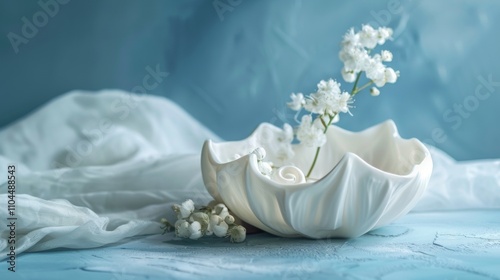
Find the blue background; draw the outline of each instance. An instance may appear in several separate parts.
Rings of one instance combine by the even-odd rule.
[[[332,77],[341,80],[338,55],[340,38],[352,26],[359,29],[362,23],[391,26],[395,31],[395,40],[384,45],[395,54],[390,66],[402,72],[397,84],[385,86],[377,99],[363,93],[358,96],[353,110],[354,118],[344,114],[339,125],[348,129],[360,130],[389,118],[394,119],[403,137],[417,137],[427,143],[435,145],[461,160],[500,157],[500,84],[500,38],[500,1],[452,1],[359,1],[222,0],[158,1],[70,1],[65,4],[44,0],[36,1],[0,1],[0,128],[22,117],[59,95],[74,89],[98,90],[108,88],[119,88],[129,91],[142,84],[148,66],[170,74],[148,93],[165,96],[176,102],[217,133],[228,140],[244,138],[262,121],[281,125],[283,120],[291,121],[292,113],[284,106],[291,92],[314,92],[318,80]],[[40,24],[28,37],[23,35],[24,16],[28,22]],[[26,39],[15,48],[8,37],[11,32]],[[58,3],[47,8],[54,15],[47,15],[42,3]],[[496,85],[487,87],[482,80],[491,79]],[[456,108],[462,106],[462,113]]]

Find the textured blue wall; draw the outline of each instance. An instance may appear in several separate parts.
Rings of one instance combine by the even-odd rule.
[[[395,54],[392,67],[402,72],[398,84],[385,86],[380,97],[359,96],[353,109],[354,117],[344,115],[339,125],[349,129],[359,130],[389,118],[395,119],[403,137],[417,137],[444,150],[458,159],[500,158],[500,57],[498,53],[500,46],[500,2],[464,0],[454,1],[400,1],[396,0],[370,1],[209,0],[173,1],[111,1],[38,1],[0,1],[0,74],[0,126],[8,125],[56,96],[73,89],[90,89],[116,88],[139,91],[151,69],[170,73],[157,76],[158,83],[151,82],[148,92],[169,97],[227,140],[246,137],[262,120],[279,125],[292,115],[284,105],[291,92],[311,93],[320,79],[340,78],[339,43],[344,32],[351,26],[359,28],[362,23],[387,25],[395,29],[395,40],[385,45]]]

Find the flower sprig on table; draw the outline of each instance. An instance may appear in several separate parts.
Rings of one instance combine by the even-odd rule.
[[[163,224],[164,233],[171,230],[174,230],[177,237],[193,239],[194,240],[198,239],[204,236],[209,236],[214,235],[218,237],[230,237],[230,241],[236,243],[243,242],[246,237],[246,230],[243,226],[236,224],[236,220],[234,216],[231,215],[228,209],[224,204],[220,203],[213,206],[206,206],[196,209],[193,201],[189,199],[181,204],[175,204],[171,207],[177,216],[177,220],[173,226],[167,219],[161,219],[161,223]]]
[[[341,73],[344,80],[349,83],[354,83],[350,92],[342,91],[340,83],[332,79],[320,81],[317,85],[317,91],[306,96],[301,93],[291,93],[291,102],[287,103],[288,107],[296,111],[304,110],[309,113],[302,116],[299,126],[294,130],[296,139],[303,145],[316,148],[314,159],[307,173],[306,178],[310,177],[316,163],[321,147],[327,142],[326,133],[331,124],[339,121],[339,113],[348,113],[352,115],[350,111],[356,95],[363,90],[371,86],[370,93],[373,97],[381,94],[379,89],[387,83],[396,83],[400,72],[384,65],[384,62],[390,62],[393,58],[392,52],[385,50],[372,54],[374,48],[390,40],[393,33],[392,29],[385,27],[375,29],[369,25],[363,25],[360,31],[356,33],[352,27],[344,36],[339,57],[344,64]],[[368,80],[364,85],[358,86],[363,71]],[[289,124],[285,124],[284,130],[289,130]]]

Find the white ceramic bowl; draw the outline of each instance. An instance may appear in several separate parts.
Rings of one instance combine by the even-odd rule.
[[[394,121],[390,120],[360,132],[351,132],[332,125],[327,134],[327,142],[322,148],[311,178],[319,178],[312,182],[293,184],[280,183],[261,174],[258,168],[257,156],[251,152],[258,147],[262,147],[268,152],[265,160],[276,161],[276,140],[281,130],[271,124],[263,123],[245,140],[240,141],[215,143],[207,139],[203,147],[201,160],[203,179],[207,189],[214,199],[223,202],[240,218],[251,225],[278,236],[291,237],[304,236],[312,238],[357,237],[371,230],[385,225],[410,211],[421,197],[427,186],[432,170],[432,160],[429,152],[423,144],[416,139],[403,139],[399,136]],[[293,145],[295,155],[290,163],[306,172],[310,166],[316,149]],[[234,154],[247,154],[235,160]]]

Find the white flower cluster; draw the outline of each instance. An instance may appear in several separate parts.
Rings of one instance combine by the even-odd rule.
[[[373,84],[377,87],[371,87],[370,93],[373,97],[381,94],[379,88],[388,83],[396,83],[400,72],[388,67],[383,63],[392,61],[393,55],[389,50],[383,50],[379,53],[371,53],[377,45],[383,45],[386,41],[392,39],[393,30],[386,27],[375,29],[369,25],[363,25],[361,30],[356,33],[352,27],[344,36],[341,50],[339,54],[340,59],[344,64],[341,73],[345,81],[354,84],[351,92],[342,91],[339,83],[332,79],[320,81],[317,85],[317,91],[306,96],[301,93],[291,93],[291,101],[286,104],[293,110],[298,111],[296,117],[302,109],[310,113],[301,117],[300,125],[295,130],[295,135],[298,141],[305,146],[317,148],[315,156],[306,177],[310,175],[315,165],[320,149],[326,142],[326,133],[330,125],[339,121],[339,113],[350,113],[354,96],[364,89]],[[368,82],[362,86],[358,86],[362,72],[365,72]],[[285,124],[286,128],[290,126]]]
[[[339,113],[350,113],[349,109],[351,106],[352,100],[351,95],[347,92],[342,92],[340,88],[340,84],[332,79],[320,81],[317,85],[317,91],[305,97],[302,93],[292,93],[291,96],[292,101],[286,104],[293,110],[298,111],[303,109],[310,113],[309,115],[304,115],[296,132],[297,139],[303,144],[309,147],[320,147],[326,143],[326,136],[323,134],[327,123],[338,121]],[[315,114],[319,116],[313,120],[311,114]]]
[[[350,99],[350,94],[346,92],[342,92],[340,88],[340,84],[333,79],[329,79],[328,81],[321,80],[317,85],[317,90],[315,93],[311,93],[306,99],[302,93],[292,93],[291,96],[292,101],[286,104],[293,110],[298,111],[303,108],[307,111],[311,113],[323,115],[333,115],[342,112],[344,113],[349,112],[350,103],[353,103]]]
[[[246,230],[243,226],[235,224],[235,218],[230,214],[228,209],[224,204],[220,203],[212,207],[203,207],[199,210],[196,209],[193,201],[189,199],[184,202],[181,205],[175,204],[171,207],[177,215],[177,221],[173,226],[165,219],[160,220],[164,225],[165,231],[174,228],[176,236],[183,238],[198,239],[203,236],[209,236],[214,235],[218,237],[230,237],[231,242],[243,242],[246,237]]]
[[[262,147],[257,147],[252,153],[256,155],[257,158],[259,171],[265,176],[269,176],[272,174],[273,170],[273,163],[268,161],[263,161],[266,156],[266,152],[264,148]]]
[[[309,147],[318,147],[323,146],[326,142],[326,137],[323,132],[322,125],[319,121],[319,117],[313,122],[311,115],[304,115],[301,120],[300,125],[297,130],[297,139],[303,144]]]
[[[265,176],[269,176],[272,174],[273,170],[273,163],[269,161],[265,161],[263,160],[266,156],[266,150],[262,147],[258,147],[249,154],[255,154],[257,158],[258,168],[261,174]],[[241,156],[240,154],[236,154],[232,157],[235,159],[239,159]]]
[[[400,72],[386,66],[382,63],[392,61],[393,55],[389,50],[383,50],[379,53],[373,55],[369,53],[378,45],[382,45],[391,38],[393,33],[392,29],[385,27],[375,29],[369,25],[363,25],[361,30],[355,34],[353,27],[346,33],[342,42],[342,46],[339,56],[344,65],[341,72],[345,82],[355,82],[352,92],[342,91],[339,83],[332,79],[320,81],[317,85],[317,91],[306,96],[301,93],[291,93],[291,101],[287,103],[288,107],[296,111],[304,109],[311,114],[302,117],[300,124],[296,130],[296,136],[300,143],[310,147],[321,147],[326,141],[325,134],[329,124],[339,121],[339,113],[348,113],[352,115],[350,110],[354,95],[371,84],[376,84],[370,90],[371,96],[379,96],[380,90],[376,87],[382,87],[387,83],[396,83]],[[369,82],[361,87],[357,87],[361,72],[365,72]]]
[[[339,58],[345,64],[341,72],[344,80],[347,82],[355,82],[360,72],[365,72],[367,78],[373,82],[378,87],[382,87],[387,83],[395,83],[400,73],[389,67],[387,67],[382,63],[392,61],[393,57],[392,53],[388,50],[384,50],[372,56],[370,54],[372,49],[379,45],[383,45],[386,41],[390,39],[393,33],[392,29],[386,27],[382,27],[375,29],[369,25],[363,25],[361,31],[355,33],[352,27],[346,34],[342,42],[342,48],[339,54]],[[379,92],[374,89],[372,95],[378,95]]]

